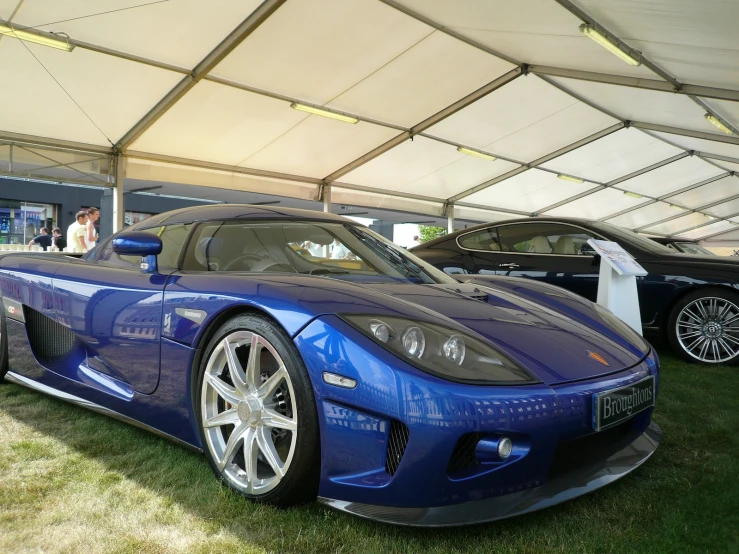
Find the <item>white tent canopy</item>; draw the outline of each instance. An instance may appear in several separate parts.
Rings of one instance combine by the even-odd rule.
[[[112,186],[126,178],[274,194],[341,203],[484,221],[519,215],[583,216],[611,222],[647,233],[707,238],[735,230],[739,214],[739,135],[722,133],[703,116],[710,113],[736,134],[739,127],[739,2],[678,0],[423,0],[181,0],[65,0],[0,0],[0,25],[13,28],[0,37],[0,71],[7,77],[0,87],[0,173]],[[642,63],[630,66],[579,32],[582,23],[594,25]],[[23,33],[66,41],[71,52],[17,39]],[[290,108],[295,103],[355,119],[354,124]]]

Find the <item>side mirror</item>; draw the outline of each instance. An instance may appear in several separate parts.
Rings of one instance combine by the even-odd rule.
[[[158,236],[147,232],[139,231],[134,231],[127,233],[123,233],[113,239],[112,248],[116,254],[127,255],[138,255],[142,257],[141,264],[141,271],[147,273],[156,273],[158,270],[156,256],[162,252],[162,241]]]

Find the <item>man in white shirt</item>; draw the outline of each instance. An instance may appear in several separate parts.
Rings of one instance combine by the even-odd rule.
[[[100,216],[99,210],[93,206],[87,209],[88,218],[85,227],[85,241],[86,251],[92,249],[97,244],[98,236],[95,224]]]
[[[67,232],[67,251],[72,252],[86,252],[87,248],[85,243],[86,227],[88,216],[85,211],[79,211],[76,215],[76,221],[69,226]]]
[[[331,259],[345,259],[349,257],[350,251],[339,239],[335,239],[332,246]]]

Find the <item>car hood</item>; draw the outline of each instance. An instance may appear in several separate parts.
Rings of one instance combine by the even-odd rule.
[[[641,362],[647,353],[605,323],[589,302],[583,301],[560,289],[531,286],[525,283],[518,285],[526,290],[527,294],[494,285],[461,284],[447,285],[382,284],[365,285],[377,291],[431,310],[451,319],[485,338],[513,358],[519,361],[545,383],[552,384],[591,378],[629,368]]]

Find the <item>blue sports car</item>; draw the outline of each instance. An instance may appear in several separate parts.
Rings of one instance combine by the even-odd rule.
[[[541,282],[485,275],[463,284],[352,221],[325,213],[243,205],[218,205],[184,209],[155,216],[122,231],[80,258],[56,254],[8,252],[0,256],[0,378],[129,422],[203,452],[221,482],[251,499],[285,507],[314,499],[359,516],[402,525],[445,526],[490,521],[543,508],[582,495],[622,477],[643,463],[657,448],[661,430],[650,421],[658,390],[658,359],[650,345],[609,312],[572,293]]]

